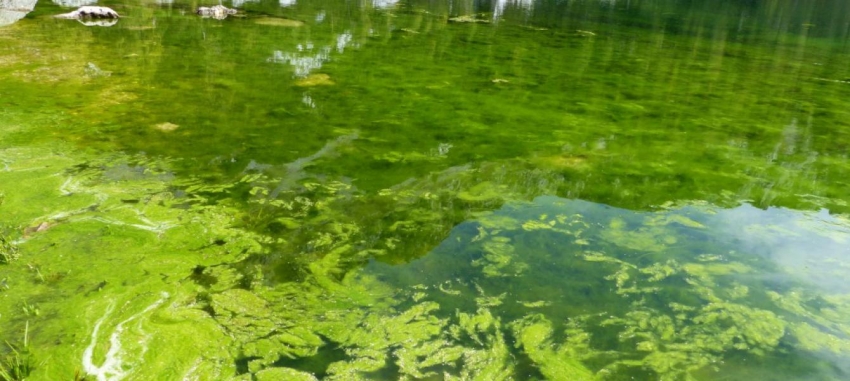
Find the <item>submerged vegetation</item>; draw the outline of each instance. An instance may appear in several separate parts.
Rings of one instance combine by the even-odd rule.
[[[2,349],[1,379],[192,380],[579,380],[846,379],[850,371],[850,288],[847,158],[847,47],[839,18],[829,19],[807,6],[769,0],[766,5],[662,1],[631,5],[616,2],[370,3],[357,11],[347,2],[256,2],[234,4],[246,17],[211,20],[180,13],[191,4],[107,4],[130,16],[105,29],[52,21],[57,5],[40,3],[30,16],[0,30],[0,332],[24,332],[23,344]]]
[[[829,370],[830,358],[814,361],[808,357],[824,352],[843,360],[848,355],[850,324],[841,312],[850,309],[846,294],[817,287],[796,275],[783,258],[772,257],[770,242],[785,235],[784,225],[819,224],[817,214],[765,215],[765,220],[736,221],[735,214],[748,211],[747,205],[728,211],[699,202],[668,205],[653,212],[635,212],[549,196],[564,180],[549,172],[528,170],[522,162],[504,162],[450,170],[370,194],[343,182],[316,183],[307,172],[294,185],[260,173],[249,173],[228,184],[206,185],[172,176],[168,161],[116,155],[106,161],[71,162],[58,177],[50,168],[26,174],[54,194],[35,202],[64,207],[28,220],[48,222],[52,227],[20,241],[29,264],[14,262],[5,299],[23,298],[25,308],[38,300],[43,313],[25,318],[38,320],[37,340],[79,342],[66,348],[65,362],[41,370],[46,377],[71,374],[77,367],[100,379],[134,378],[145,374],[169,374],[175,377],[257,379],[425,379],[618,379],[656,377],[670,379],[772,370],[744,366],[784,358],[811,366],[785,371],[802,377],[816,369],[827,379],[841,375]],[[839,244],[845,237],[827,234],[803,237],[818,248]],[[751,247],[739,243],[735,232],[746,231],[765,243]],[[80,254],[85,252],[88,271],[67,271]],[[357,141],[330,142],[315,159]],[[245,194],[244,205],[220,201],[222,194]],[[809,257],[809,267],[825,266],[835,258]],[[82,234],[97,238],[98,245],[69,239]],[[77,339],[67,336],[69,321],[83,334]],[[449,205],[465,205],[453,214],[438,213]],[[485,193],[482,182],[499,193]],[[769,283],[760,274],[776,274]]]
[[[0,362],[0,380],[5,381],[19,381],[27,379],[31,372],[34,366],[32,356],[29,350],[28,343],[28,336],[29,326],[27,321],[25,327],[22,344],[20,348],[18,348],[7,341],[6,344],[10,353],[6,354],[2,362]]]
[[[7,264],[19,258],[19,254],[17,246],[8,238],[7,233],[0,231],[0,264]]]

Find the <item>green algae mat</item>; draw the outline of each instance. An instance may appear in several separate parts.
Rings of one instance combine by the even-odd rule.
[[[115,22],[52,19],[76,2],[0,2],[0,380],[845,380],[850,379],[850,113],[850,5],[840,1],[582,1],[256,0],[224,2],[239,12],[221,20],[196,16],[197,1],[103,1],[123,16]]]

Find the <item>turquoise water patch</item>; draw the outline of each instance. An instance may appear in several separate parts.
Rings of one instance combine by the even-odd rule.
[[[779,367],[788,372],[785,362],[814,364],[797,370],[794,379],[838,379],[846,372],[847,352],[829,344],[847,341],[847,319],[839,317],[846,291],[847,257],[847,219],[822,213],[775,209],[761,210],[745,204],[730,210],[700,203],[664,207],[655,212],[636,212],[584,201],[545,196],[528,203],[512,204],[459,225],[429,255],[397,267],[373,261],[365,271],[398,288],[409,289],[413,297],[438,301],[446,314],[485,307],[504,321],[529,319],[529,315],[567,326],[580,320],[584,325],[588,357],[583,360],[596,372],[616,379],[684,376],[694,371],[706,377],[738,377],[764,371],[763,367]],[[807,342],[814,338],[829,338],[821,347]],[[541,371],[547,369],[530,353],[526,353]],[[555,335],[561,340],[571,340],[568,327],[566,337]]]

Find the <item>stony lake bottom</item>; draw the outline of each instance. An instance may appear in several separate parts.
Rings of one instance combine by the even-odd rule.
[[[840,1],[509,0],[505,1],[333,0],[227,1],[238,12],[223,19],[203,18],[194,13],[202,1],[101,1],[122,15],[118,21],[87,23],[52,18],[87,1],[0,1],[0,295],[0,380],[848,380],[850,371],[850,4]]]

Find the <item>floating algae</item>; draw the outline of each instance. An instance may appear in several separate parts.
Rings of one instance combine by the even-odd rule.
[[[208,206],[194,211],[173,208],[172,178],[158,175],[155,167],[165,164],[148,161],[146,175],[112,180],[105,176],[111,168],[122,163],[145,161],[123,156],[101,163],[47,154],[25,159],[19,155],[10,168],[35,168],[27,172],[27,181],[7,182],[19,175],[18,171],[4,172],[4,191],[14,195],[3,207],[13,206],[17,212],[3,214],[10,223],[31,226],[34,221],[50,221],[52,228],[24,237],[19,233],[13,236],[27,261],[12,262],[3,279],[5,303],[0,303],[0,324],[12,328],[23,321],[9,308],[36,301],[43,312],[34,322],[40,337],[32,338],[37,356],[51,356],[50,365],[36,368],[33,378],[61,379],[81,368],[99,379],[137,379],[151,374],[192,373],[204,379],[227,372],[228,366],[219,362],[223,353],[216,349],[218,344],[227,342],[210,323],[211,319],[200,316],[185,301],[193,292],[180,285],[179,280],[199,264],[217,264],[244,254],[243,249],[257,247],[229,228],[232,209]],[[174,305],[164,308],[165,298],[145,303],[152,292],[174,294]],[[214,246],[223,250],[214,254],[204,248],[210,240],[226,237],[227,241]],[[54,341],[68,343],[49,353],[40,343]],[[23,192],[7,188],[12,184],[16,187],[34,186],[37,192]],[[99,342],[105,327],[112,327],[106,344]],[[89,322],[85,317],[96,310],[98,315]],[[41,161],[50,162],[59,167],[36,165]],[[179,225],[164,224],[160,221],[180,221]],[[166,356],[165,348],[181,356]],[[115,323],[110,322],[128,314],[134,314]],[[109,308],[101,300],[114,300]],[[207,360],[197,363],[202,352]],[[76,160],[79,166],[65,165]],[[170,321],[167,325],[158,324],[164,319]],[[79,270],[79,263],[85,263],[84,270]]]
[[[596,378],[592,371],[582,365],[581,361],[585,359],[588,353],[582,353],[588,346],[586,342],[589,338],[587,334],[575,329],[571,331],[567,341],[563,346],[552,345],[551,338],[553,334],[552,323],[540,315],[530,315],[512,323],[514,334],[517,339],[517,345],[521,347],[533,362],[539,365],[541,373],[548,379],[557,380],[574,380],[579,381],[592,380]]]
[[[473,266],[482,267],[482,271],[485,275],[490,277],[509,276],[520,276],[527,266],[522,263],[517,263],[516,258],[513,252],[514,248],[510,243],[510,238],[504,237],[496,237],[483,245],[484,255],[479,259],[472,262]]]
[[[193,325],[186,334],[198,336],[200,347],[216,339],[224,346],[209,358],[194,354],[173,364],[178,375],[271,378],[284,374],[302,378],[347,379],[422,377],[510,379],[530,370],[546,378],[592,379],[607,374],[640,377],[685,377],[722,361],[733,351],[768,357],[784,344],[810,351],[825,349],[843,356],[843,341],[850,325],[841,318],[846,299],[835,298],[831,308],[812,309],[801,293],[768,292],[750,276],[775,269],[771,263],[734,254],[715,225],[727,222],[725,211],[686,207],[654,213],[636,213],[573,200],[550,197],[509,202],[494,212],[462,192],[481,194],[481,178],[493,171],[511,171],[510,166],[482,167],[435,175],[367,196],[350,184],[312,179],[306,169],[336,145],[282,168],[299,179],[292,184],[262,173],[239,175],[232,183],[204,185],[167,176],[169,163],[123,157],[116,163],[96,164],[61,177],[45,176],[42,181],[53,184],[53,191],[40,202],[50,205],[52,196],[70,198],[62,214],[20,216],[21,221],[49,219],[60,223],[19,244],[27,256],[30,245],[77,231],[110,227],[113,235],[164,243],[175,240],[188,260],[177,273],[143,259],[137,266],[185,281],[159,283],[146,278],[121,275],[147,289],[152,287],[172,291],[173,307],[161,300],[136,307],[139,312],[118,322],[110,334],[110,349],[98,351],[97,339],[117,307],[98,318],[83,358],[85,371],[102,379],[134,378],[127,367],[140,374],[166,374],[149,357],[174,344],[146,325],[168,320]],[[347,212],[359,205],[370,196],[394,222],[375,241],[372,221]],[[210,198],[223,192],[245,192],[254,214],[242,214],[214,204]],[[291,257],[296,274],[279,279],[273,254],[297,243],[301,257]],[[449,237],[427,255],[405,260],[414,240],[447,232]],[[500,199],[523,200],[528,189],[504,175],[505,182],[490,182],[486,187],[503,189]],[[451,202],[463,202],[473,209],[453,218],[433,212]],[[129,332],[144,319],[147,345],[130,345]],[[94,294],[115,293],[122,280],[98,274],[108,282]],[[400,257],[405,266],[387,267],[370,259],[395,263]],[[286,226],[271,235],[264,224]],[[126,169],[144,166],[141,177]],[[775,308],[766,307],[763,298],[774,301]],[[175,199],[174,186],[186,193]],[[21,202],[16,194],[9,202]]]
[[[26,256],[31,245],[78,231],[96,231],[108,226],[113,236],[137,239],[182,252],[186,260],[156,265],[156,253],[146,254],[135,266],[162,274],[163,281],[127,274],[109,278],[95,260],[91,269],[106,285],[81,282],[98,294],[117,293],[127,301],[144,288],[166,290],[174,296],[134,307],[138,312],[117,322],[109,335],[110,347],[105,351],[97,341],[118,307],[109,307],[97,320],[83,356],[83,370],[99,379],[132,379],[153,374],[207,377],[334,379],[402,378],[514,379],[530,372],[549,379],[596,379],[608,374],[626,377],[684,377],[708,370],[735,352],[766,358],[785,345],[807,353],[824,350],[844,357],[850,325],[842,316],[848,300],[835,295],[826,308],[813,309],[808,291],[791,294],[767,289],[752,276],[778,268],[771,262],[736,254],[716,225],[729,222],[723,210],[684,207],[653,213],[636,213],[579,201],[548,197],[506,203],[494,212],[460,194],[480,186],[482,173],[511,170],[505,165],[439,174],[368,196],[348,183],[313,180],[306,171],[311,159],[283,167],[302,179],[293,184],[261,173],[240,175],[231,183],[207,185],[165,177],[169,163],[122,157],[127,169],[146,162],[145,176],[118,174],[113,163],[98,164],[67,177],[45,176],[42,181],[53,184],[53,191],[42,202],[49,205],[52,197],[71,198],[64,214],[49,213],[59,224],[19,244]],[[185,358],[165,360],[157,353],[176,344],[161,323],[178,324],[199,348],[218,342],[210,356],[186,347]],[[372,222],[349,212],[371,196],[395,222],[375,241]],[[223,192],[245,192],[255,214],[242,214],[211,202],[211,196]],[[408,258],[411,241],[434,235],[448,237],[427,255]],[[275,267],[281,251],[295,243],[301,247],[300,257],[288,257],[295,273],[282,279]],[[524,200],[526,189],[505,175],[506,182],[487,184],[504,190],[502,199]],[[451,202],[462,202],[474,208],[452,218],[433,211]],[[21,221],[43,220],[45,215],[18,216]],[[269,233],[264,224],[287,226]],[[10,283],[15,291],[25,284],[16,278]],[[131,332],[147,344],[131,343]],[[80,282],[73,274],[60,282]],[[175,199],[174,186],[186,193]],[[409,262],[402,267],[383,263]]]
[[[725,212],[716,210],[701,212],[691,208],[650,215],[599,208],[586,203],[545,197],[530,204],[520,203],[461,225],[434,252],[402,269],[372,266],[373,270],[395,284],[417,273],[413,279],[434,282],[438,289],[453,282],[442,275],[463,272],[488,296],[510,291],[508,302],[486,304],[509,322],[519,347],[548,379],[594,379],[608,374],[641,377],[688,378],[697,373],[734,371],[717,365],[732,353],[743,353],[758,357],[773,356],[782,346],[793,345],[810,350],[826,348],[845,357],[841,343],[847,341],[847,321],[826,308],[815,311],[794,301],[783,302],[781,310],[765,304],[764,299],[787,300],[756,282],[758,272],[775,271],[775,264],[731,252],[721,230],[711,230],[716,223],[727,223]],[[612,219],[617,230],[638,223],[637,234],[647,234],[653,242],[657,237],[702,234],[708,229],[720,235],[715,243],[678,240],[676,244],[660,252],[657,245],[634,244],[634,237],[624,241],[599,228],[610,228]],[[559,349],[551,337],[564,337],[554,334],[550,321],[563,321],[581,317],[583,329],[569,328],[565,339],[581,350]],[[497,266],[522,260],[524,270],[509,282],[486,281]],[[469,293],[459,292],[434,299],[464,307],[455,297]],[[803,333],[814,326],[795,322],[818,320],[820,333]],[[615,337],[621,344],[587,339],[591,337]],[[714,246],[724,255],[711,255],[700,251]],[[463,253],[483,250],[483,256],[467,258]],[[577,233],[588,238],[588,245],[573,240]],[[532,316],[522,311],[533,306],[541,314]],[[548,297],[536,303],[510,301],[533,300]],[[498,246],[500,256],[489,254]],[[568,218],[578,213],[587,219]],[[790,275],[784,282],[795,283]],[[611,283],[606,287],[597,280]]]

